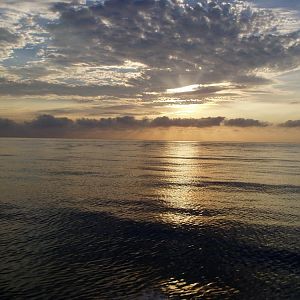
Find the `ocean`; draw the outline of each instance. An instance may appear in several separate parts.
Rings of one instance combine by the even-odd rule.
[[[42,139],[17,139],[1,138],[0,146],[0,299],[220,299],[300,299],[300,144],[203,142],[125,141]]]

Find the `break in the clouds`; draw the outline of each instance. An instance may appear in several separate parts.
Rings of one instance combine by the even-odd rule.
[[[242,120],[241,126],[264,126],[263,123],[252,124],[244,120],[260,118],[261,112],[256,108],[258,103],[288,103],[297,101],[300,93],[294,85],[291,89],[283,88],[287,77],[279,77],[293,72],[293,79],[300,77],[297,71],[300,65],[300,26],[298,1],[262,0],[239,1],[235,0],[157,0],[49,1],[33,1],[3,0],[0,4],[0,100],[5,106],[0,112],[3,117],[12,109],[9,115],[18,114],[18,118],[22,118],[22,112],[33,115],[43,111],[77,112],[82,117],[95,114],[95,106],[98,115],[105,114],[107,107],[131,107],[131,111],[121,110],[110,111],[111,116],[123,115],[158,116],[169,112],[170,116],[190,115],[205,116],[200,107],[205,108],[209,115],[215,115],[224,109],[229,116],[235,116],[234,126]],[[296,114],[287,106],[285,115],[294,118]],[[16,110],[15,102],[26,106]]]

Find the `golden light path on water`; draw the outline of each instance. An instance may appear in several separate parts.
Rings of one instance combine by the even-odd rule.
[[[178,225],[189,224],[193,216],[181,213],[180,211],[193,209],[195,205],[195,201],[193,201],[195,194],[190,184],[193,180],[194,176],[194,168],[189,162],[188,157],[195,157],[197,154],[197,148],[192,147],[190,143],[175,143],[169,146],[172,147],[165,148],[165,152],[162,155],[164,163],[168,165],[172,168],[172,173],[175,177],[166,177],[167,183],[178,184],[177,186],[168,186],[164,189],[162,194],[166,203],[169,207],[174,209],[174,212],[170,211],[162,213],[161,217],[164,221],[164,222]]]
[[[0,149],[1,169],[4,173],[0,178],[1,202],[1,237],[9,242],[3,252],[3,268],[9,276],[5,276],[3,286],[10,286],[5,295],[25,295],[32,299],[39,294],[42,287],[51,298],[59,299],[90,295],[97,299],[237,299],[256,299],[256,291],[260,292],[262,299],[298,299],[295,289],[299,278],[298,258],[299,192],[299,145],[285,144],[169,142],[36,139],[4,139]]]
[[[182,226],[194,224],[208,223],[215,218],[207,216],[207,212],[206,207],[213,205],[212,200],[214,193],[208,189],[202,189],[196,186],[198,181],[202,179],[207,179],[211,177],[210,170],[199,162],[200,157],[205,155],[206,150],[195,146],[193,142],[187,143],[175,142],[170,144],[162,150],[157,158],[160,164],[165,166],[165,176],[160,180],[161,189],[153,189],[153,194],[157,193],[157,197],[164,200],[164,204],[170,209],[159,214],[159,218],[165,223],[172,224],[176,226]]]
[[[168,205],[168,210],[159,214],[159,217],[163,223],[171,224],[175,227],[201,225],[209,222],[214,218],[206,218],[204,206],[208,205],[213,195],[210,195],[210,191],[206,190],[200,192],[192,186],[199,177],[208,177],[209,173],[205,176],[201,176],[201,167],[196,165],[193,161],[197,159],[201,154],[201,150],[192,143],[179,143],[171,143],[161,154],[162,164],[171,167],[173,176],[166,176],[166,187],[161,190],[159,196],[163,198],[167,207]],[[239,291],[229,286],[224,285],[220,286],[218,282],[207,282],[206,280],[195,282],[187,282],[185,278],[185,274],[182,274],[182,278],[178,277],[172,277],[167,280],[162,281],[160,287],[163,292],[174,297],[208,297],[211,295],[220,297],[238,294]],[[201,248],[198,249],[201,253]],[[190,250],[186,249],[187,253]]]

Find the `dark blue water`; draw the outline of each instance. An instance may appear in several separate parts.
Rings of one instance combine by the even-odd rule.
[[[0,139],[0,299],[300,299],[300,241],[299,237],[300,213],[300,145],[285,144],[165,142],[33,139]]]

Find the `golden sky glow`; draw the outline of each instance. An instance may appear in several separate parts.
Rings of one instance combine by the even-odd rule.
[[[245,124],[259,124],[272,123],[273,127],[283,124],[287,127],[299,128],[300,110],[300,35],[300,12],[298,3],[278,0],[211,1],[197,0],[172,1],[166,2],[158,1],[119,2],[110,0],[68,1],[58,2],[51,0],[41,2],[32,0],[16,1],[5,0],[0,3],[0,110],[0,118],[20,122],[33,120],[41,115],[49,115],[59,118],[66,117],[73,120],[80,118],[96,119],[129,116],[140,120],[144,118],[154,119],[164,116],[171,118],[202,118],[222,116],[226,119],[250,119],[255,121],[241,121],[242,127],[235,122],[235,127],[245,129]],[[259,128],[264,132],[268,128]]]

